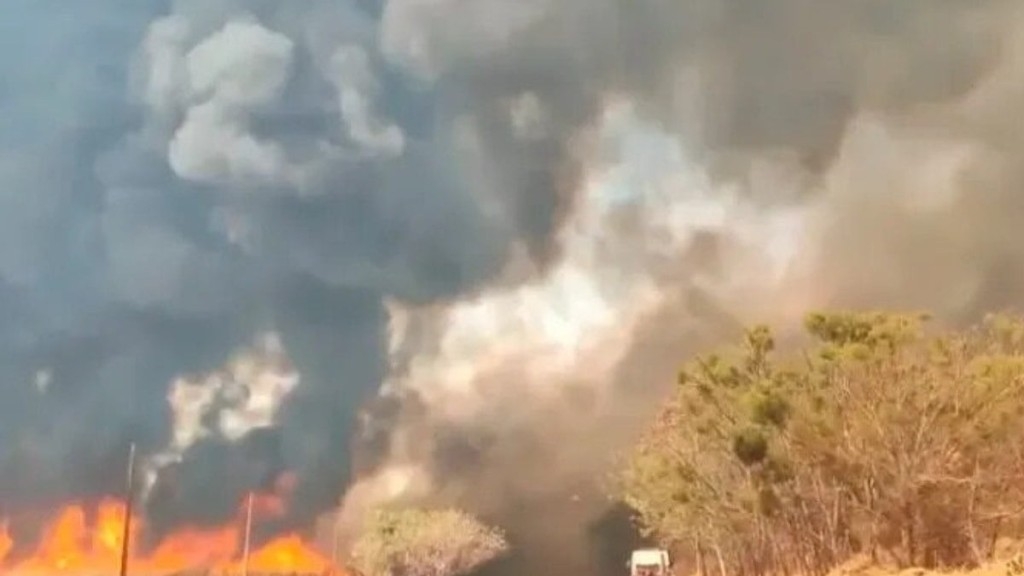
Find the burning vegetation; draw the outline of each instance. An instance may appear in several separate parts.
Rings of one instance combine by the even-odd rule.
[[[103,498],[94,504],[68,504],[47,517],[34,537],[16,536],[12,526],[34,523],[25,519],[3,520],[0,524],[0,573],[21,576],[89,575],[122,573],[153,575],[199,573],[223,576],[258,574],[314,574],[322,576],[347,572],[338,556],[338,533],[333,534],[331,558],[324,555],[300,532],[281,532],[257,542],[253,536],[253,523],[272,522],[288,515],[286,500],[276,493],[250,493],[233,521],[217,526],[184,526],[158,537],[145,518],[134,515],[134,507],[119,498]],[[507,553],[510,547],[501,529],[487,526],[468,513],[454,509],[388,508],[371,513],[347,560],[365,576],[453,576],[470,572]]]
[[[14,536],[10,521],[5,521],[0,532],[0,572],[11,574],[116,574],[120,566],[127,507],[122,500],[109,498],[92,505],[70,504],[59,509],[46,522],[37,540],[25,541]],[[144,518],[132,516],[129,531],[128,562],[130,572],[136,574],[168,574],[200,570],[241,575],[244,563],[245,525],[244,510],[237,521],[219,527],[181,528],[161,538],[153,545],[145,546],[147,526]],[[251,573],[324,573],[332,568],[330,560],[319,552],[299,533],[285,533],[252,547],[247,562]]]

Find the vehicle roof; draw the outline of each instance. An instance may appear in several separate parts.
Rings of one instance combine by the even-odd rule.
[[[667,551],[660,549],[650,548],[648,549],[640,549],[632,551],[632,561],[636,564],[658,564],[667,559]]]

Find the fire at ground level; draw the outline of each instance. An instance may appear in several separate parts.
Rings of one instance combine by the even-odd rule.
[[[193,570],[185,572],[163,573],[129,572],[130,576],[243,576],[238,572],[218,572],[210,570]],[[343,573],[338,571],[318,572],[254,572],[250,571],[248,576],[338,576]],[[119,572],[77,572],[71,573],[61,572],[59,576],[116,576]],[[48,572],[3,572],[4,576],[53,576]]]
[[[28,543],[15,539],[11,519],[0,518],[0,575],[76,576],[114,574],[152,575],[189,574],[254,576],[258,574],[320,575],[341,573],[336,558],[328,559],[298,533],[281,534],[260,545],[251,541],[253,522],[282,517],[286,512],[286,500],[281,492],[286,492],[290,483],[288,473],[279,478],[272,491],[263,493],[250,492],[240,507],[236,521],[217,527],[183,528],[161,538],[155,547],[141,550],[139,544],[147,529],[145,519],[134,515],[131,496],[134,492],[135,464],[135,444],[129,451],[125,499],[106,498],[94,505],[70,504],[63,507],[46,522],[39,537]]]
[[[143,549],[139,544],[146,532],[145,519],[132,515],[129,522],[128,507],[119,500],[107,499],[94,506],[73,504],[63,507],[46,523],[39,537],[31,542],[18,541],[6,520],[0,527],[0,574],[23,576],[47,575],[74,576],[119,574],[123,559],[128,573],[133,575],[164,576],[172,574],[239,575],[247,573],[251,576],[275,574],[318,575],[342,573],[330,558],[320,552],[299,533],[283,534],[264,542],[248,544],[253,518],[275,513],[275,508],[266,506],[268,502],[252,497],[237,521],[216,528],[180,529],[164,537],[154,546]],[[127,527],[128,539],[123,538]]]

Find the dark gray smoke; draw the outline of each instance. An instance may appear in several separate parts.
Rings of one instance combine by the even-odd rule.
[[[579,211],[599,116],[610,102],[629,101],[646,121],[681,139],[716,185],[732,185],[755,210],[797,206],[810,231],[797,259],[815,287],[806,302],[925,306],[954,317],[1018,302],[1024,271],[1021,236],[1024,135],[1014,120],[1024,87],[1021,13],[1016,1],[624,0],[81,0],[75,3],[9,0],[0,7],[0,482],[0,508],[15,512],[119,489],[127,443],[154,455],[169,442],[168,385],[176,376],[212,371],[263,330],[277,330],[303,378],[272,427],[239,441],[213,436],[194,445],[157,480],[147,506],[157,525],[222,520],[232,514],[243,491],[272,482],[284,470],[298,474],[291,521],[301,524],[334,503],[347,480],[356,409],[374,395],[389,368],[385,301],[443,307],[542,274],[562,259],[563,222]],[[435,444],[470,447],[438,452],[435,473],[464,488],[437,497],[469,504],[530,534],[537,558],[564,558],[557,534],[599,518],[604,504],[571,488],[604,470],[606,452],[623,445],[660,391],[665,378],[683,353],[733,325],[685,295],[711,292],[708,303],[729,299],[695,283],[698,275],[730,279],[744,266],[726,248],[694,264],[678,254],[648,254],[659,239],[635,235],[627,213],[619,229],[602,231],[604,257],[657,277],[660,289],[679,294],[657,318],[639,324],[611,390],[635,401],[620,411],[582,413],[591,391],[532,410],[528,395],[514,392],[526,372],[492,369],[493,406],[521,403],[523,416],[491,406],[471,429],[397,409],[389,425],[452,431]],[[748,281],[746,299],[769,305],[777,294]],[[559,421],[561,442],[538,441],[540,428]],[[567,495],[582,512],[558,515]],[[708,235],[729,237],[728,221]],[[428,344],[402,354],[434,353]],[[786,176],[763,183],[764,170]]]
[[[303,523],[336,501],[348,477],[348,447],[357,406],[375,392],[387,369],[384,297],[416,302],[449,301],[478,288],[500,271],[510,249],[521,244],[540,265],[555,255],[553,237],[574,185],[563,137],[589,113],[576,105],[543,136],[517,138],[500,99],[527,87],[525,78],[503,87],[486,85],[468,68],[443,73],[452,80],[429,83],[400,67],[405,47],[382,53],[382,37],[399,24],[383,24],[379,6],[367,2],[143,1],[98,0],[72,4],[13,2],[1,7],[4,49],[0,55],[0,363],[0,507],[10,514],[120,490],[128,443],[138,442],[144,456],[164,449],[171,435],[167,391],[175,376],[213,371],[261,330],[277,330],[304,380],[280,411],[276,426],[239,441],[212,436],[194,445],[159,477],[147,504],[157,526],[221,521],[233,515],[243,491],[265,485],[285,470],[299,476],[290,512]],[[479,127],[473,142],[461,130],[466,121]]]

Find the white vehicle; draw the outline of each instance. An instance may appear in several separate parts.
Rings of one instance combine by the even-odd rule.
[[[639,549],[632,552],[628,565],[630,576],[667,576],[670,574],[671,562],[670,556],[665,549]]]

